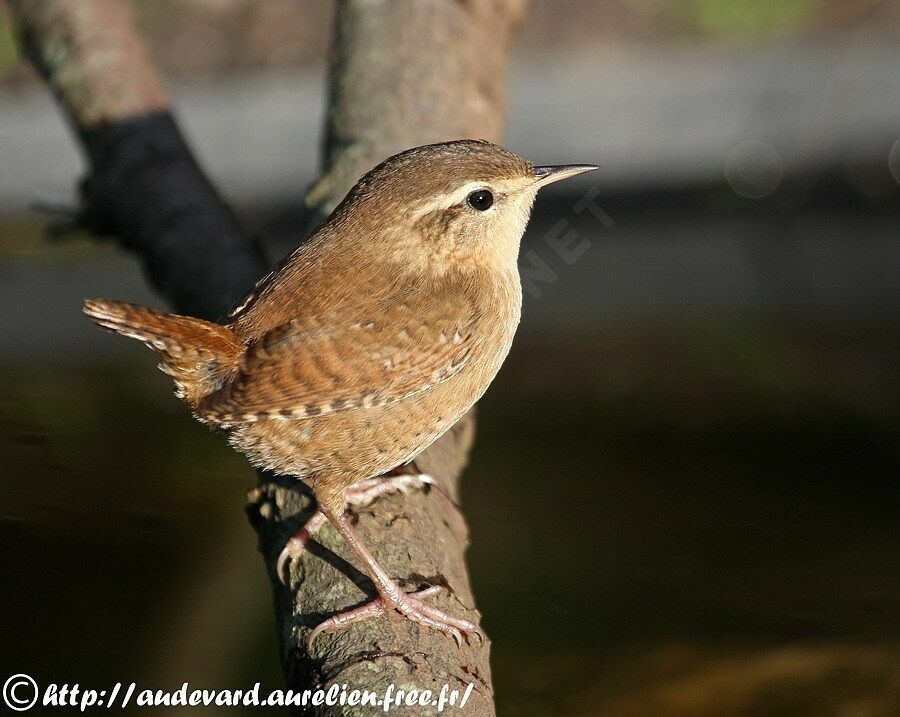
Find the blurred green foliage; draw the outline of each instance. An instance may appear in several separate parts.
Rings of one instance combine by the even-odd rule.
[[[813,12],[821,8],[823,0],[684,0],[676,4],[681,15],[702,31],[713,34],[758,36],[768,34],[775,34],[792,30],[809,18]]]
[[[18,48],[16,43],[10,18],[5,5],[0,5],[0,80],[18,63]]]

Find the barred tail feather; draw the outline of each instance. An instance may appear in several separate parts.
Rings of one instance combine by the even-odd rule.
[[[179,396],[195,407],[203,397],[220,387],[225,376],[234,366],[243,348],[231,330],[224,326],[194,318],[165,313],[143,306],[105,299],[89,299],[84,302],[84,313],[102,329],[141,341],[158,353],[162,360],[160,368],[175,379]]]

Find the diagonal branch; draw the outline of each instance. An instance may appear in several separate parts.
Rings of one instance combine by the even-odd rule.
[[[98,235],[112,235],[139,257],[152,284],[182,313],[213,319],[220,316],[262,276],[266,267],[256,243],[248,238],[197,164],[169,110],[168,99],[121,0],[9,0],[25,52],[59,100],[89,162],[89,174],[81,186],[84,204],[83,222]]]

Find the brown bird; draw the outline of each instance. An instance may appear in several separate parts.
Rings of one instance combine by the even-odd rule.
[[[330,521],[365,565],[380,596],[368,605],[325,619],[309,638],[391,609],[420,624],[452,635],[458,643],[479,628],[424,603],[439,587],[406,594],[366,548],[345,514],[345,508],[365,503],[382,494],[432,482],[428,476],[382,475],[407,463],[448,430],[486,391],[509,351],[520,316],[521,286],[516,262],[520,243],[539,187],[597,168],[592,165],[535,166],[507,150],[485,141],[463,140],[414,148],[391,157],[363,176],[317,231],[264,278],[220,324],[109,300],[87,300],[84,310],[100,327],[142,341],[161,356],[160,368],[174,379],[178,392],[200,421],[224,430],[232,446],[259,468],[299,478],[313,490],[319,509],[284,549],[277,569],[297,555],[317,528]]]

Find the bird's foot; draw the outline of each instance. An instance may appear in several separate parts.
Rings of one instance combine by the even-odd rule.
[[[389,608],[395,611],[405,618],[425,627],[430,628],[451,636],[460,648],[465,641],[469,645],[469,635],[477,635],[480,642],[484,642],[484,635],[476,624],[460,618],[456,618],[434,607],[428,605],[423,601],[446,590],[441,586],[432,586],[413,593],[405,593],[395,584],[391,585],[396,588],[357,608],[339,613],[326,619],[313,630],[308,639],[308,647],[310,651],[315,640],[320,634],[336,632],[351,624],[382,614]]]
[[[367,507],[382,495],[400,492],[406,494],[415,489],[427,486],[441,490],[434,478],[426,474],[398,474],[367,479],[348,487],[345,494],[347,507],[352,510],[359,510]],[[318,508],[306,522],[303,527],[287,540],[276,561],[276,573],[282,584],[287,585],[289,577],[287,571],[288,561],[295,560],[301,556],[308,542],[327,520],[325,514]]]
[[[288,539],[278,556],[276,563],[276,574],[283,585],[287,586],[289,581],[287,566],[289,560],[296,559],[302,554],[308,542],[327,520],[326,516],[321,510],[317,509],[306,522],[303,527]]]
[[[430,475],[421,473],[413,474],[400,474],[376,477],[359,482],[349,487],[345,492],[347,506],[353,511],[367,507],[380,496],[397,492],[407,494],[416,489],[424,489],[426,486],[440,490],[436,480]]]

